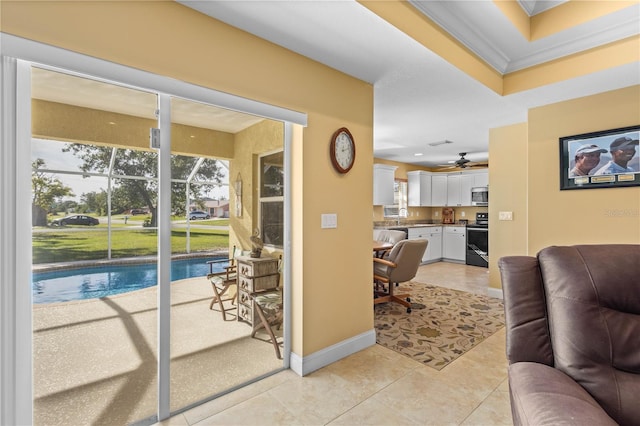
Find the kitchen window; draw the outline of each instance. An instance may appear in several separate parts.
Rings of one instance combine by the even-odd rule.
[[[283,151],[272,153],[260,156],[260,223],[261,237],[265,245],[283,248],[284,226],[284,180]]]
[[[408,214],[407,180],[401,179],[394,179],[394,204],[384,206],[384,218],[406,218]]]

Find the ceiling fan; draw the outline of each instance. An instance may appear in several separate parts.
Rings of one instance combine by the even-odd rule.
[[[485,162],[472,162],[464,157],[468,154],[466,152],[462,152],[458,154],[460,155],[460,159],[456,160],[452,165],[446,164],[448,165],[442,165],[442,167],[447,168],[462,168],[460,169],[475,167],[479,167],[484,168],[488,167],[488,162],[484,161]]]

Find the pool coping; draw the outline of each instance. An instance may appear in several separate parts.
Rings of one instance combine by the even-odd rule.
[[[88,267],[94,267],[118,265],[127,265],[153,263],[157,263],[157,256],[140,256],[127,258],[107,259],[85,260],[79,261],[36,264],[32,265],[32,272],[45,272],[70,269],[78,269]],[[228,256],[228,250],[215,250],[207,252],[185,253],[172,255],[171,260],[179,260],[197,258],[214,258],[222,256]]]

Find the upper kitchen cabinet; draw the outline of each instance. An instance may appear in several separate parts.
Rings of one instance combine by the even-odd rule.
[[[461,173],[459,174],[449,174],[447,177],[447,206],[471,206],[471,188],[474,187],[474,176],[471,174],[465,174]]]
[[[397,167],[383,164],[374,164],[373,179],[373,205],[390,205],[394,204],[394,177]]]
[[[432,197],[431,206],[447,206],[447,175],[442,173],[437,174],[433,174],[431,178],[432,180]]]
[[[423,171],[413,171],[407,172],[408,180],[408,206],[412,207],[425,206],[432,206],[432,177],[431,173]]]
[[[473,174],[474,178],[473,188],[474,187],[487,187],[489,184],[488,172],[487,170],[483,170]]]

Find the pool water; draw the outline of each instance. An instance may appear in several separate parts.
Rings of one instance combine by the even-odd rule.
[[[33,272],[32,277],[32,294],[34,304],[40,304],[99,298],[137,290],[157,285],[157,263],[140,264],[100,266],[75,269],[68,269],[45,272]],[[189,278],[206,276],[209,272],[209,265],[205,262],[214,258],[191,258],[193,259],[175,260],[171,262],[171,281]],[[229,262],[221,262],[214,265],[214,272],[222,271]]]

